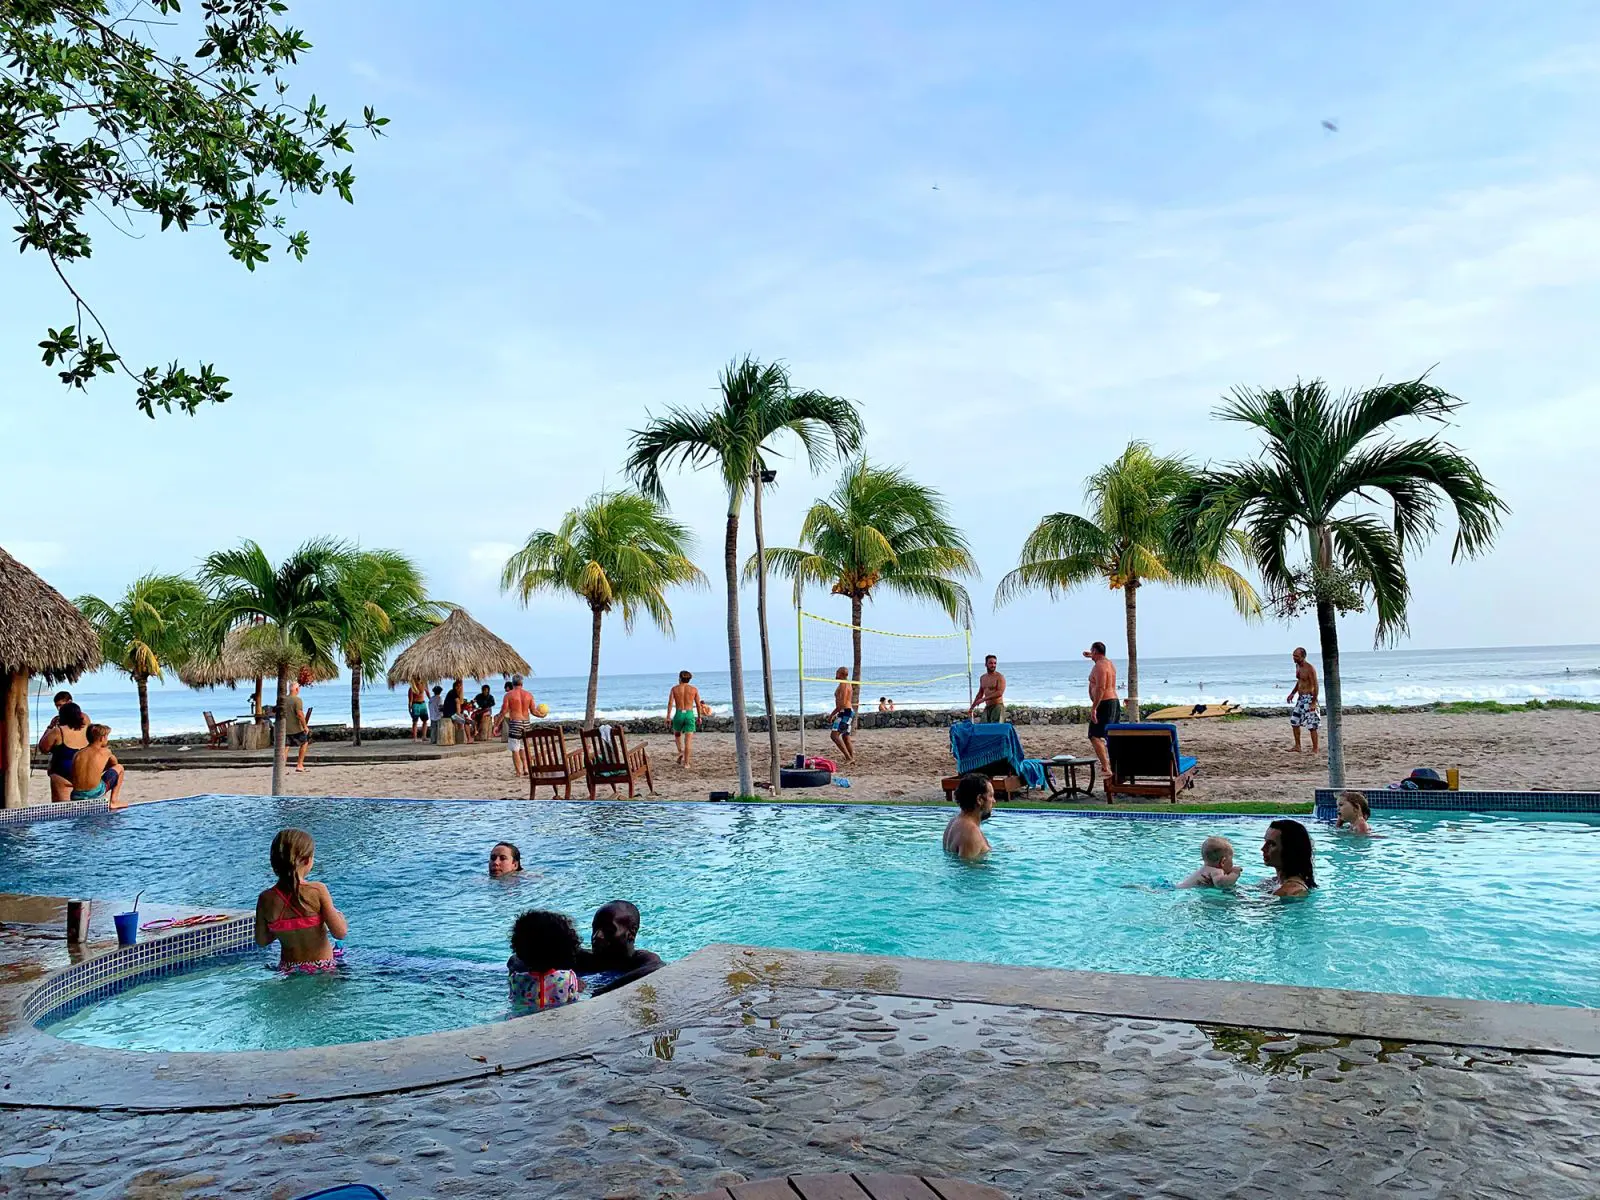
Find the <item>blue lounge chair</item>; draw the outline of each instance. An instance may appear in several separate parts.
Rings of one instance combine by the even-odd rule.
[[[1106,726],[1106,742],[1111,771],[1105,782],[1108,804],[1119,795],[1143,798],[1166,798],[1175,803],[1179,792],[1193,786],[1193,778],[1198,768],[1198,759],[1180,754],[1177,727],[1169,723],[1138,722],[1113,724]]]
[[[999,777],[1009,774],[1017,775],[1026,789],[1044,788],[1048,782],[1043,763],[1039,760],[1027,758],[1014,726],[1008,723],[977,723],[962,721],[951,726],[950,743],[952,756],[956,759],[958,775],[973,772]]]
[[[318,1191],[301,1197],[298,1200],[386,1200],[382,1192],[366,1184],[348,1184]]]

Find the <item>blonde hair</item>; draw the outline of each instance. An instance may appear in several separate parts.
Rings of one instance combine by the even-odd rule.
[[[1219,866],[1232,852],[1233,848],[1228,839],[1218,836],[1213,836],[1205,839],[1202,845],[1202,859],[1208,866]]]
[[[303,830],[287,828],[275,834],[270,851],[270,865],[276,877],[278,888],[286,898],[290,911],[297,912],[309,911],[301,906],[301,882],[299,876],[299,869],[313,858],[315,846],[312,836]]]
[[[1357,791],[1347,790],[1339,793],[1339,800],[1350,804],[1356,808],[1364,819],[1370,818],[1371,814],[1369,802],[1363,794]]]

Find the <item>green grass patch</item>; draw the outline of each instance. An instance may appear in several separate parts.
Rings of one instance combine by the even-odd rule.
[[[1443,713],[1466,714],[1484,713],[1491,714],[1511,714],[1530,711],[1542,711],[1546,710],[1567,711],[1600,712],[1600,702],[1593,702],[1564,699],[1538,700],[1534,699],[1523,703],[1507,703],[1496,701],[1461,701],[1440,703],[1434,710]]]

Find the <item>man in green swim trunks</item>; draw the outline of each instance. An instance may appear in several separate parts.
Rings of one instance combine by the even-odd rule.
[[[693,737],[698,727],[700,697],[697,689],[691,684],[692,674],[686,670],[680,671],[678,684],[671,689],[669,695],[668,716],[677,748],[677,761],[680,766],[689,767]]]

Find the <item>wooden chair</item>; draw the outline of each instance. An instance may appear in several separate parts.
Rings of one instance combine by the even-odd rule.
[[[220,722],[215,719],[213,713],[209,711],[204,711],[203,715],[206,722],[209,738],[207,748],[227,748],[229,731],[235,724],[234,719],[226,719]]]
[[[552,799],[557,788],[564,788],[564,798],[570,800],[572,783],[585,777],[582,749],[576,748],[569,751],[566,746],[564,732],[560,727],[552,728],[530,728],[522,736],[529,774],[530,799],[536,799],[537,787],[544,785],[552,787]]]
[[[620,784],[626,783],[629,798],[634,798],[636,781],[642,777],[654,796],[653,778],[646,749],[642,746],[629,750],[621,726],[600,726],[582,730],[581,735],[585,774],[590,799],[595,799],[597,786],[610,785],[615,795]]]
[[[1166,723],[1125,723],[1106,726],[1106,742],[1111,771],[1105,783],[1108,804],[1119,795],[1146,798],[1165,798],[1175,803],[1179,791],[1193,786],[1193,778],[1199,766],[1197,758],[1180,755],[1177,726]]]

